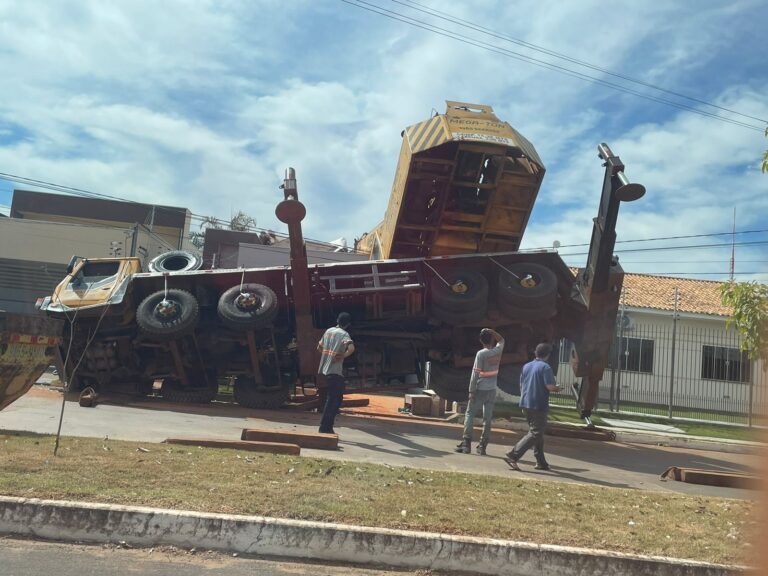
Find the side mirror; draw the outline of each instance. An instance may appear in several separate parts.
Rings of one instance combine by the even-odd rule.
[[[74,255],[70,260],[68,266],[67,264],[66,273],[69,275],[71,275],[78,260],[82,259],[83,258],[76,255]]]

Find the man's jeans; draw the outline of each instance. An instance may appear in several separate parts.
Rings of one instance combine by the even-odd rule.
[[[483,419],[483,429],[480,440],[481,445],[485,446],[489,443],[495,396],[496,398],[496,388],[489,390],[476,390],[474,398],[469,398],[466,410],[463,437],[464,441],[471,442],[472,438],[474,416],[478,408],[482,407]]]
[[[345,381],[343,376],[335,374],[326,375],[326,390],[327,396],[319,430],[322,433],[332,433],[334,424],[335,418],[338,413],[342,403],[345,386]]]
[[[529,426],[529,432],[517,443],[509,454],[514,460],[518,460],[527,452],[529,448],[533,447],[536,461],[541,464],[546,462],[544,454],[544,434],[547,423],[548,415],[547,411],[541,411],[529,409],[522,409],[525,415]]]

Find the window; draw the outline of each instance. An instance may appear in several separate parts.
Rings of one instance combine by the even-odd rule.
[[[620,369],[627,371],[653,374],[654,340],[636,338],[621,338]],[[616,368],[616,342],[614,339],[614,343],[611,348],[609,363],[610,368]]]
[[[708,379],[735,382],[749,382],[751,365],[747,352],[741,352],[739,349],[714,346],[704,345],[702,351],[702,370],[701,374],[703,379]]]

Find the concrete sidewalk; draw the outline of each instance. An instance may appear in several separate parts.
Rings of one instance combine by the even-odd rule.
[[[561,576],[665,575],[674,576],[722,576],[744,573],[744,568],[665,558],[633,555],[596,550],[419,532],[250,516],[242,516],[87,503],[17,498],[0,496],[0,533],[71,542],[112,543],[123,542],[132,546],[148,547],[165,545],[259,555],[392,566],[405,568],[436,569],[506,576],[542,576],[554,574]]]
[[[757,455],[727,453],[556,437],[547,436],[546,449],[552,470],[547,472],[533,470],[533,456],[526,455],[522,462],[523,472],[512,472],[501,457],[520,437],[522,431],[506,430],[494,431],[487,457],[453,453],[462,431],[458,425],[410,420],[379,419],[341,415],[336,421],[340,440],[338,451],[302,450],[304,456],[445,471],[487,474],[524,479],[550,480],[701,495],[751,499],[756,497],[755,492],[742,489],[702,486],[680,482],[664,482],[658,477],[669,467],[711,468],[746,474],[760,466],[762,460]],[[317,430],[319,414],[252,410],[227,404],[213,404],[205,406],[185,406],[156,401],[147,401],[133,406],[98,405],[94,408],[84,408],[73,402],[67,402],[62,431],[64,435],[158,442],[170,437],[191,435],[213,439],[238,439],[243,428],[263,428],[304,432]],[[0,413],[0,429],[55,434],[61,405],[61,395],[40,395],[28,394]]]

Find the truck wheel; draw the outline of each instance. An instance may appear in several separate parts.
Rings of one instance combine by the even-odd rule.
[[[225,325],[236,330],[250,330],[267,326],[273,321],[278,311],[277,299],[273,290],[261,284],[251,283],[233,287],[224,292],[220,297],[217,308],[219,316]]]
[[[499,311],[513,321],[545,320],[550,318],[557,314],[556,306],[553,304],[539,308],[534,307],[530,308],[525,308],[512,305],[506,302],[499,302]]]
[[[277,409],[284,405],[289,399],[289,389],[285,386],[274,386],[268,387],[260,386],[256,386],[252,378],[247,376],[238,376],[234,385],[234,398],[237,403],[244,407],[256,409],[267,409],[272,410]]]
[[[557,289],[557,278],[551,270],[539,264],[531,263],[518,263],[507,267],[515,276],[506,271],[500,272],[498,284],[498,301],[499,307],[506,305],[518,308],[554,308],[556,303]]]
[[[161,393],[164,399],[170,402],[179,403],[191,403],[202,404],[209,403],[217,396],[217,387],[213,385],[183,387],[179,380],[169,378],[164,380],[161,389]]]
[[[434,304],[444,310],[460,312],[470,309],[486,309],[488,299],[488,282],[484,275],[472,270],[442,274],[449,287],[443,281],[436,277],[430,281],[430,293]]]
[[[145,298],[139,305],[136,312],[136,321],[143,333],[155,339],[172,339],[181,337],[192,332],[196,326],[199,314],[199,306],[197,301],[191,293],[177,289],[168,289],[166,298],[165,291],[161,290],[154,293]]]
[[[469,384],[471,372],[471,368],[455,368],[431,360],[430,365],[430,386],[440,397],[449,401],[465,402],[468,397]]]
[[[159,255],[149,262],[148,267],[149,271],[154,272],[181,272],[192,271],[200,269],[202,265],[202,257],[191,252],[180,250],[173,250]]]
[[[433,304],[431,308],[431,313],[434,317],[451,326],[459,326],[476,324],[481,322],[487,316],[487,310],[485,307],[477,309],[466,309],[461,311],[447,310],[440,306]]]

